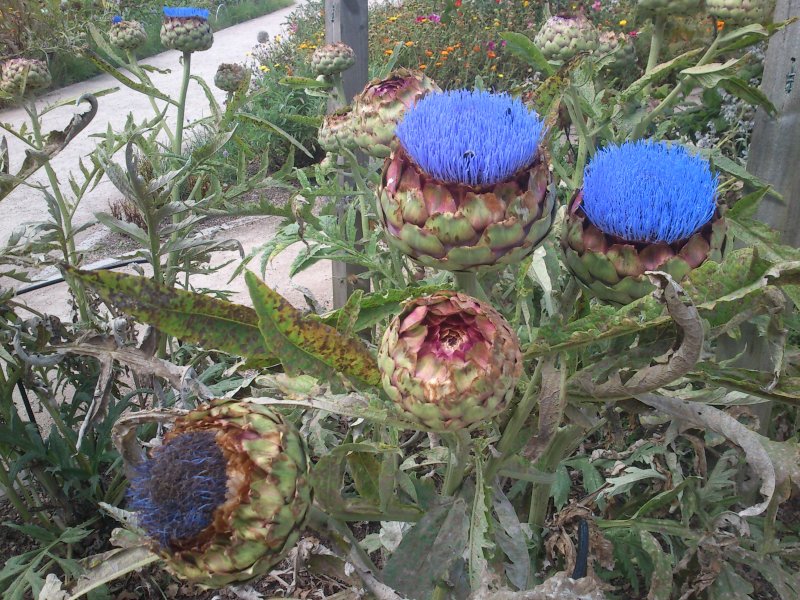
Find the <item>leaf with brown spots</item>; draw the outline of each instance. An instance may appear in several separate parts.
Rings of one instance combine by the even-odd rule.
[[[281,361],[287,373],[291,375],[303,372],[334,384],[339,380],[339,374],[344,374],[356,387],[377,386],[380,380],[376,359],[359,339],[342,335],[334,328],[314,320],[306,318],[285,299],[258,279],[252,272],[247,272],[245,277],[259,321],[260,330],[266,344]]]

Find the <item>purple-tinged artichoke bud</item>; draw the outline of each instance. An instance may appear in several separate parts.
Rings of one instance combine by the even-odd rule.
[[[398,69],[382,80],[376,79],[368,83],[362,92],[353,99],[353,112],[356,120],[355,127],[355,142],[362,151],[371,156],[378,158],[387,158],[391,153],[396,128],[406,111],[428,93],[441,90],[434,81],[421,72],[404,69]]]
[[[13,96],[22,96],[48,87],[51,83],[51,77],[46,63],[39,60],[23,58],[14,58],[3,62],[0,71],[0,90]]]
[[[350,107],[345,107],[333,113],[326,115],[318,133],[318,140],[321,147],[328,152],[338,152],[342,149],[355,150],[356,146],[354,139],[354,129],[355,125],[352,108]]]
[[[582,286],[591,294],[603,301],[625,305],[650,293],[655,289],[644,273],[651,270],[666,271],[678,282],[709,258],[719,260],[726,244],[726,226],[716,203],[717,177],[712,173],[706,159],[690,154],[683,146],[651,141],[637,141],[607,147],[597,152],[585,169],[583,188],[570,204],[561,239],[566,264]]]
[[[592,52],[596,50],[598,43],[598,32],[592,23],[583,15],[576,16],[552,16],[544,23],[534,39],[534,43],[548,60],[559,61],[567,61],[580,52]]]
[[[706,12],[719,20],[724,21],[726,28],[729,26],[737,26],[755,23],[765,23],[768,19],[772,11],[773,3],[771,0],[705,0]]]
[[[498,415],[508,406],[522,370],[522,357],[517,336],[506,320],[492,307],[464,294],[447,291],[408,301],[400,314],[394,318],[384,335],[379,350],[378,361],[383,388],[401,416],[425,429],[435,431],[454,431],[475,426]]]
[[[163,558],[168,569],[178,577],[207,588],[216,588],[262,575],[283,558],[298,539],[311,505],[312,493],[309,482],[309,466],[303,441],[294,427],[265,406],[223,399],[180,417],[160,447],[155,448],[148,460],[134,467],[130,482],[129,507],[137,513],[139,524],[151,537],[153,550]]]
[[[222,90],[230,93],[235,92],[240,88],[246,77],[246,72],[245,67],[239,64],[221,63],[218,68],[214,78],[214,82],[217,87]]]
[[[209,13],[207,9],[184,7],[163,7],[164,16],[160,34],[161,43],[166,47],[183,52],[207,51],[213,45],[213,33],[208,22]]]
[[[147,39],[147,34],[143,26],[140,22],[133,20],[124,20],[119,16],[115,16],[112,20],[112,25],[109,31],[109,38],[112,45],[124,50],[135,50],[145,43]]]
[[[312,55],[311,60],[312,69],[317,73],[321,75],[332,75],[340,73],[352,67],[355,63],[355,51],[348,45],[342,42],[330,43],[316,49]]]
[[[550,174],[539,143],[545,131],[542,121],[520,101],[507,95],[476,91],[454,91],[427,95],[408,111],[397,129],[399,147],[385,163],[380,193],[379,212],[390,242],[406,254],[426,266],[453,271],[468,271],[516,263],[531,254],[542,242],[552,226],[556,208],[554,194],[548,193]]]
[[[637,58],[634,44],[628,39],[624,33],[607,30],[599,33],[597,54],[601,56],[606,55],[613,54],[614,61],[609,66],[609,70],[615,72],[627,71],[636,66]]]

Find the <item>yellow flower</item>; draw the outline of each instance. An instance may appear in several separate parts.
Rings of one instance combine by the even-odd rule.
[[[523,7],[527,7],[529,6],[529,2],[528,0],[524,0],[523,3]]]
[[[260,65],[259,68],[262,72],[269,72],[270,70],[267,66],[263,65]]]
[[[624,27],[625,26],[627,25],[628,21],[625,19],[623,19],[619,21],[619,25]]]
[[[501,73],[499,74],[498,75],[499,78],[503,78],[505,76]]]
[[[414,42],[412,41],[408,41],[403,44],[407,47],[411,47],[414,46]]]
[[[387,19],[389,22],[393,22],[397,21],[399,17],[397,16],[392,16]]]
[[[278,34],[274,36],[274,39],[276,43],[280,43],[282,40],[282,36],[279,34]]]
[[[391,49],[388,49],[384,50],[384,55],[389,56],[390,56],[393,54],[393,50]]]

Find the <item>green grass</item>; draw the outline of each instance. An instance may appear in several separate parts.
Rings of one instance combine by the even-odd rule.
[[[219,11],[219,19],[213,10],[209,20],[215,32],[233,25],[253,19],[286,7],[292,4],[292,0],[263,0],[247,1],[243,0],[234,4],[226,5]],[[49,65],[53,82],[51,89],[61,87],[86,80],[100,74],[99,70],[87,60],[74,53],[66,52],[59,52],[52,57]],[[157,54],[165,50],[160,41],[161,17],[159,13],[138,19],[143,23],[148,34],[148,39],[144,46],[137,50],[137,56],[141,59]]]

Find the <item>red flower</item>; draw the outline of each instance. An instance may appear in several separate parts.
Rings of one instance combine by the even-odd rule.
[[[454,2],[454,6],[457,8],[461,7],[462,3],[462,0],[455,0]]]

